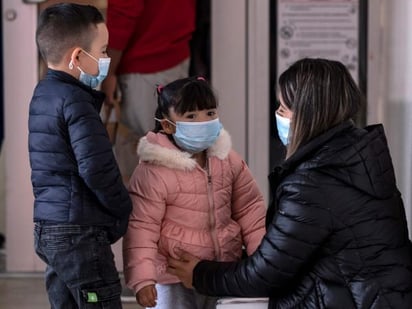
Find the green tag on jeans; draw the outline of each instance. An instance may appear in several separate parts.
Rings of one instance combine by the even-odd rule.
[[[94,292],[88,292],[87,295],[87,302],[92,303],[96,303],[98,302],[98,298],[96,293]]]

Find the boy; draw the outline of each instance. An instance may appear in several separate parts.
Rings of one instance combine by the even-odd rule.
[[[68,3],[51,6],[45,9],[40,16],[36,36],[36,41],[40,52],[48,67],[47,75],[36,87],[30,104],[29,123],[29,149],[34,197],[35,251],[47,265],[45,279],[51,308],[121,308],[120,294],[121,286],[110,245],[116,241],[125,233],[131,208],[131,202],[117,166],[106,130],[98,114],[104,99],[104,93],[92,89],[100,83],[106,75],[110,60],[106,54],[108,32],[101,13],[93,6]]]

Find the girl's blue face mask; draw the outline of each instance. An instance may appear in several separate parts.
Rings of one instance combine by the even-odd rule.
[[[218,137],[223,126],[218,118],[210,121],[198,122],[185,122],[177,121],[176,124],[167,119],[170,123],[176,126],[176,131],[173,135],[175,141],[178,146],[182,149],[188,152],[193,153],[198,153],[203,151],[207,149],[213,145],[216,141]]]
[[[97,59],[85,51],[83,52],[86,54],[97,62],[99,71],[98,75],[96,76],[85,73],[80,67],[76,67],[81,71],[79,79],[83,84],[92,88],[96,88],[106,77],[108,73],[111,60],[112,59],[108,57],[106,58],[101,58]]]
[[[275,113],[276,119],[276,123],[278,134],[279,137],[282,143],[286,146],[289,142],[289,138],[290,124],[291,120],[285,117],[283,117]]]

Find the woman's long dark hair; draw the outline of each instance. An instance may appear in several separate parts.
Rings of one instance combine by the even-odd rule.
[[[279,80],[279,90],[284,103],[293,113],[290,130],[290,142],[287,148],[287,157],[290,157],[301,146],[333,127],[353,117],[364,102],[364,97],[346,67],[341,62],[323,59],[312,59],[306,58],[297,61],[281,74]]]
[[[168,84],[164,87],[160,85],[157,87],[158,103],[155,117],[159,119],[168,118],[170,112],[170,108],[174,108],[174,111],[178,114],[183,114],[189,111],[201,110],[217,108],[217,99],[212,88],[206,80],[202,77],[197,77],[195,76],[176,80]],[[162,130],[161,124],[157,121],[154,132],[158,132]]]

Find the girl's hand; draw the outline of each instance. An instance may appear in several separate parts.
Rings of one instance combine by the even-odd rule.
[[[140,305],[144,307],[156,307],[157,293],[155,286],[156,285],[148,285],[143,288],[137,292],[136,297],[136,299],[139,304]]]
[[[196,257],[185,251],[177,248],[176,252],[177,256],[181,259],[175,259],[171,257],[168,257],[168,266],[167,270],[169,273],[179,277],[185,287],[192,288],[193,276],[193,271],[195,267],[200,260]]]

